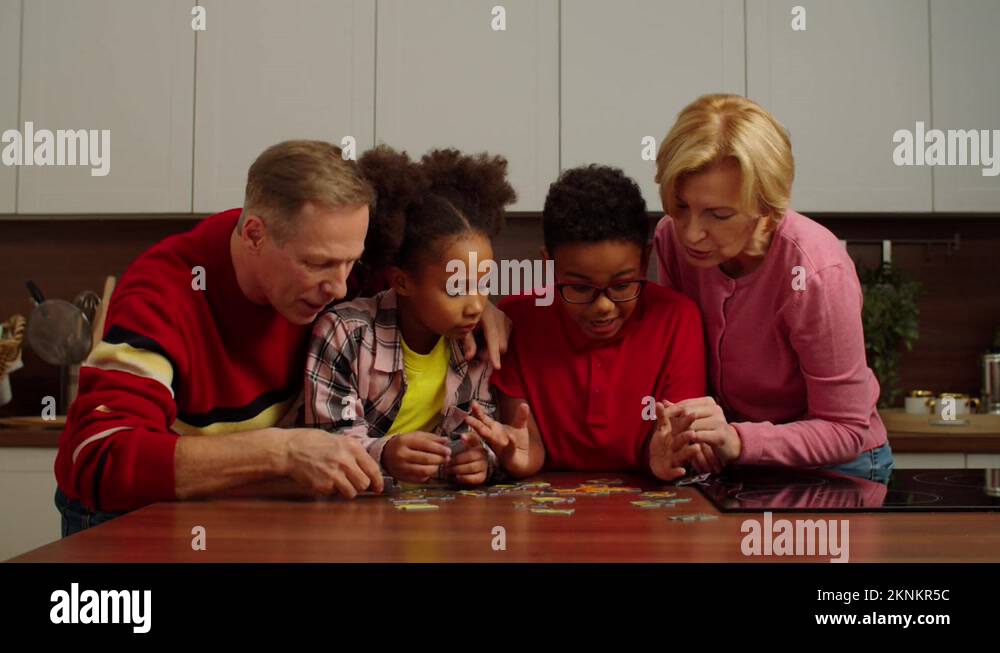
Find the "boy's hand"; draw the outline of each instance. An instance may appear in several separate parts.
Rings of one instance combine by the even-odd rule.
[[[671,405],[672,410],[668,413],[668,402],[657,402],[656,406],[657,424],[649,445],[650,470],[660,480],[671,481],[684,476],[686,472],[684,465],[700,451],[698,445],[690,443],[690,427],[695,420],[694,416],[686,414],[682,409],[677,409],[676,405]]]
[[[382,464],[392,477],[404,482],[421,483],[437,478],[439,466],[450,463],[451,451],[447,445],[448,439],[430,433],[417,431],[391,437],[382,452]]]
[[[529,448],[530,437],[527,425],[530,411],[526,402],[519,406],[511,425],[506,425],[488,416],[478,404],[473,404],[471,415],[466,417],[466,421],[485,442],[489,444],[506,470],[512,474],[517,475],[526,473],[530,461]]]
[[[461,439],[466,449],[456,455],[448,469],[448,474],[455,479],[458,484],[465,485],[479,485],[487,481],[488,467],[488,453],[479,436],[473,432],[461,435]]]
[[[488,301],[481,317],[480,322],[486,346],[486,356],[494,369],[501,369],[501,356],[507,351],[509,339],[513,323],[506,314]],[[473,332],[465,335],[463,344],[466,360],[471,361],[477,354],[477,345]]]

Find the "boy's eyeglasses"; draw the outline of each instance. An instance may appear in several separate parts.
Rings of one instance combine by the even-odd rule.
[[[640,294],[647,279],[631,279],[623,280],[607,286],[599,286],[583,283],[557,283],[556,286],[563,300],[572,304],[589,304],[595,301],[599,295],[603,294],[614,303],[626,302],[636,299]]]

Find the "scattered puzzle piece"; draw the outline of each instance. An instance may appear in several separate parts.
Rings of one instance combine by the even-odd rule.
[[[535,506],[531,508],[531,512],[535,514],[554,515],[568,516],[572,515],[576,510],[572,509],[550,508],[539,506]]]
[[[532,481],[530,482],[522,482],[517,484],[518,487],[523,488],[547,488],[552,487],[550,483],[542,481]]]
[[[460,438],[456,438],[449,441],[448,446],[451,452],[452,456],[456,456],[466,450],[466,447],[464,443]]]
[[[671,520],[686,522],[718,520],[718,516],[704,513],[690,513],[688,514],[676,515],[668,517]]]
[[[402,503],[395,505],[396,509],[403,511],[431,511],[438,510],[439,506],[427,503]]]
[[[678,494],[676,492],[668,491],[648,491],[640,494],[640,497],[653,499],[654,498],[669,498],[674,497]]]
[[[575,502],[574,497],[552,496],[534,496],[530,498],[535,502],[545,504],[566,504]]]
[[[600,494],[605,495],[609,494],[612,489],[611,487],[604,485],[599,486],[591,485],[584,485],[575,489],[575,493],[594,494]]]
[[[672,508],[675,506],[672,504],[661,501],[639,500],[641,501],[632,501],[631,504],[642,509],[649,509]]]

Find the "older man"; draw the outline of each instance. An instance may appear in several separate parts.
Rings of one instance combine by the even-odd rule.
[[[208,217],[189,232],[167,238],[137,259],[122,278],[109,307],[104,337],[81,370],[79,395],[70,410],[55,466],[59,488],[55,499],[63,518],[63,536],[153,502],[229,494],[263,495],[289,492],[354,496],[362,490],[383,491],[380,466],[356,442],[313,429],[281,428],[301,388],[311,323],[326,305],[345,296],[352,267],[362,255],[374,192],[352,161],[344,160],[338,147],[320,141],[290,141],[273,146],[261,154],[249,170],[244,207]],[[495,344],[506,340],[502,318],[493,317],[487,338]],[[490,356],[498,363],[500,346],[494,345]]]

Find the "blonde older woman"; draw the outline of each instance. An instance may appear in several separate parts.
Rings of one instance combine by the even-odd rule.
[[[880,386],[866,362],[861,317],[862,295],[854,264],[837,238],[824,227],[788,207],[794,171],[790,140],[784,128],[765,110],[745,97],[707,94],[684,108],[658,151],[656,176],[665,213],[654,234],[661,282],[693,298],[704,315],[710,384],[714,395],[658,407],[658,477],[674,478],[688,461],[699,471],[718,471],[729,463],[833,468],[849,474],[886,482],[894,462],[876,405]]]

